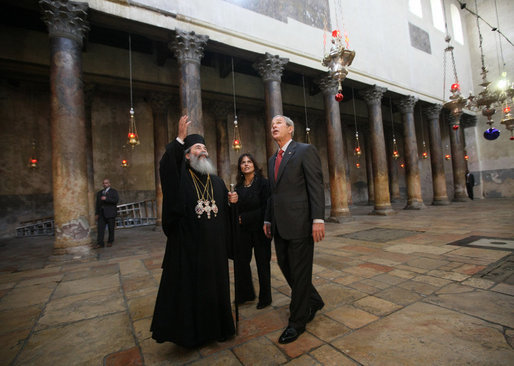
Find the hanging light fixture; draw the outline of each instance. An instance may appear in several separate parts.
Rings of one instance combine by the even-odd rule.
[[[460,86],[457,74],[456,65],[453,50],[455,49],[451,44],[451,37],[448,30],[445,7],[443,2],[443,10],[446,33],[445,40],[447,42],[447,46],[444,51],[443,60],[443,100],[445,100],[446,82],[446,64],[447,54],[450,54],[454,80],[450,87],[450,91],[452,94],[447,101],[443,104],[444,108],[448,109],[454,117],[455,121],[452,127],[456,131],[459,127],[460,123],[459,118],[466,103],[465,99],[461,95]]]
[[[331,41],[332,45],[328,53],[324,55],[322,62],[323,66],[328,67],[329,75],[338,82],[338,91],[334,98],[338,102],[343,101],[342,86],[342,82],[346,77],[348,73],[347,67],[350,66],[355,56],[355,51],[349,49],[349,39],[346,30],[344,33],[344,42],[340,29],[337,15],[342,13],[341,0],[336,0],[336,29],[332,31],[332,39]]]
[[[36,150],[36,140],[34,139],[32,143],[32,149],[28,164],[29,168],[33,169],[38,168],[38,160]]]
[[[421,155],[422,160],[423,159],[428,159],[429,157],[428,151],[426,145],[424,131],[424,126],[422,112],[421,105],[419,108],[420,120],[421,124],[422,140],[423,147]]]
[[[135,114],[133,106],[133,98],[132,66],[131,42],[131,36],[129,33],[129,73],[130,95],[130,109],[129,113],[130,115],[129,120],[128,139],[127,143],[133,148],[141,143],[140,142],[137,130],[135,118]]]
[[[489,87],[491,83],[487,79],[487,73],[488,71],[485,66],[483,49],[482,44],[483,38],[481,33],[479,19],[477,1],[475,0],[476,20],[479,39],[479,46],[481,57],[481,68],[482,82],[480,85],[483,89],[476,97],[470,94],[466,106],[472,110],[476,111],[481,110],[482,115],[486,117],[489,128],[484,133],[484,137],[488,140],[494,140],[501,134],[498,130],[492,126],[493,122],[492,117],[496,111],[494,106],[501,103],[499,91],[494,91]]]
[[[358,157],[357,158],[361,156],[362,153],[359,140],[359,134],[357,126],[356,114],[355,99],[354,89],[352,86],[352,98],[353,112],[354,118],[355,132],[354,151],[354,155]]]
[[[444,156],[445,160],[449,161],[451,159],[451,155],[448,153],[447,152]],[[447,144],[445,150],[448,151],[449,149],[448,145]]]
[[[127,168],[129,165],[127,160],[126,159],[122,159],[121,164],[120,166],[124,168]]]
[[[234,111],[234,122],[233,138],[232,147],[235,151],[239,151],[242,147],[241,139],[240,137],[238,125],[238,121],[236,103],[235,88],[234,61],[232,56],[231,60],[232,74],[233,99]]]
[[[390,113],[391,117],[392,133],[393,140],[392,143],[392,148],[393,150],[392,155],[395,160],[399,158],[400,156],[397,143],[395,136],[394,125],[394,119],[393,115],[392,100],[390,96]]]
[[[311,144],[310,133],[311,128],[310,130],[308,123],[307,104],[306,100],[305,83],[304,76],[302,73],[302,84],[303,90],[304,106],[305,122],[306,130],[305,128],[306,133],[306,137],[305,139],[306,143]]]

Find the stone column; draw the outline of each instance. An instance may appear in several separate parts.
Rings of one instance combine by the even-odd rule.
[[[457,202],[464,202],[469,200],[466,190],[465,172],[466,168],[466,163],[464,157],[464,141],[460,132],[461,126],[457,129],[452,128],[456,125],[456,119],[450,112],[449,117],[449,130],[451,146],[451,154],[453,175],[454,187],[454,196],[453,200]]]
[[[407,198],[407,204],[405,209],[421,209],[425,207],[423,201],[421,191],[421,185],[419,165],[419,157],[418,153],[414,117],[414,107],[418,99],[413,96],[406,96],[401,99],[398,105],[401,112],[403,124],[404,149],[406,168]]]
[[[442,108],[442,104],[434,104],[424,109],[424,113],[428,121],[430,145],[430,156],[432,172],[433,194],[433,205],[447,205],[450,203],[448,198],[446,184],[446,180],[444,168],[443,153],[439,120],[440,114]]]
[[[149,97],[149,101],[152,109],[153,119],[154,147],[154,167],[155,185],[156,207],[156,228],[159,229],[162,225],[162,213],[163,195],[159,171],[160,161],[165,152],[165,148],[168,142],[168,109],[172,99],[171,95],[160,93],[152,93]]]
[[[262,78],[264,83],[264,88],[266,115],[266,150],[267,160],[274,154],[277,149],[277,147],[271,135],[271,121],[274,116],[283,114],[283,110],[281,90],[281,78],[284,67],[288,62],[290,60],[286,58],[281,58],[277,55],[272,55],[267,53],[257,61],[253,66]]]
[[[370,134],[367,133],[364,140],[365,140],[364,145],[365,149],[366,169],[367,184],[368,194],[368,205],[374,206],[374,199],[375,201],[374,192],[373,166],[372,159],[372,154]]]
[[[341,127],[340,110],[338,102],[332,97],[337,93],[338,83],[328,75],[319,80],[319,85],[323,93],[326,117],[328,162],[329,172],[329,179],[331,199],[331,205],[330,220],[338,222],[340,217],[349,216],[347,186],[344,155],[345,145],[343,139]]]
[[[382,118],[381,103],[382,96],[388,89],[380,87],[375,85],[364,90],[360,93],[368,105],[368,111],[370,127],[370,135],[373,177],[374,183],[374,209],[373,213],[379,215],[389,215],[394,213],[390,202],[389,183],[387,167],[385,143]]]
[[[191,123],[188,130],[189,134],[196,133],[203,135],[204,131],[201,92],[200,63],[203,53],[203,49],[209,38],[208,36],[195,34],[195,31],[187,32],[176,29],[176,34],[174,39],[169,42],[169,48],[174,52],[179,64],[180,71],[179,82],[181,110],[181,115],[187,114]]]
[[[233,109],[230,104],[223,102],[217,101],[212,103],[212,107],[215,116],[216,134],[217,162],[217,166],[218,176],[221,176],[228,188],[230,183],[236,183],[231,181],[230,152],[230,147],[232,140],[228,137],[227,121],[230,113],[233,113]]]
[[[48,28],[50,39],[50,114],[51,124],[53,197],[55,229],[54,254],[89,255],[90,236],[88,192],[87,146],[84,95],[82,79],[82,40],[88,28],[86,21],[88,4],[61,0],[40,0],[43,20]]]
[[[95,208],[96,202],[96,198],[94,180],[93,152],[92,135],[92,105],[95,88],[95,84],[86,84],[84,89],[85,107],[85,117],[86,139],[86,160],[87,168],[88,190],[88,200],[89,222],[90,227],[93,232],[96,228]]]

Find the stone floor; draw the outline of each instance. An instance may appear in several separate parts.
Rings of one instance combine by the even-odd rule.
[[[388,217],[370,216],[370,206],[352,207],[352,218],[340,224],[327,223],[327,238],[316,246],[313,281],[326,304],[297,341],[288,345],[279,345],[277,340],[288,319],[289,289],[273,257],[272,264],[273,305],[257,311],[254,302],[241,305],[238,336],[226,342],[209,344],[199,349],[187,350],[169,343],[158,344],[150,338],[149,328],[159,281],[165,240],[162,233],[146,228],[118,230],[114,247],[97,250],[94,256],[86,260],[52,256],[52,237],[0,240],[0,365],[124,365],[344,365],[514,365],[514,286],[511,274],[500,276],[498,281],[483,278],[482,274],[512,254],[512,249],[502,249],[500,244],[514,239],[514,200],[487,199],[427,208],[419,211],[402,210],[403,205],[395,205],[396,214]],[[479,246],[481,238],[492,239],[497,247]],[[512,272],[512,266],[503,266],[503,271]]]

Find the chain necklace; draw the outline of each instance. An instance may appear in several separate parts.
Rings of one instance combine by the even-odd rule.
[[[197,199],[197,204],[195,207],[195,212],[198,218],[200,219],[204,212],[209,220],[211,217],[211,212],[214,213],[215,218],[218,212],[218,208],[215,202],[213,195],[213,188],[211,179],[209,174],[207,178],[205,185],[202,182],[193,171],[189,169],[195,188],[198,200]],[[201,188],[200,187],[204,188],[200,195]]]

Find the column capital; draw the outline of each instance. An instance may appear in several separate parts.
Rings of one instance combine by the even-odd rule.
[[[402,97],[397,104],[401,113],[405,114],[406,113],[413,113],[414,111],[414,107],[418,100],[418,98],[414,96],[410,95],[408,96]]]
[[[157,113],[166,112],[167,112],[172,100],[172,96],[168,94],[164,93],[153,92],[148,95],[148,101],[153,111]]]
[[[430,120],[439,119],[440,114],[442,109],[442,104],[436,103],[438,104],[434,104],[427,106],[428,107],[422,109],[424,114],[426,118]]]
[[[259,58],[258,61],[253,64],[254,69],[258,71],[259,75],[261,76],[264,81],[272,80],[273,81],[281,81],[281,78],[284,67],[290,60],[287,58],[282,58],[277,55],[272,55],[266,52],[265,55]]]
[[[320,88],[324,95],[325,94],[333,94],[335,95],[338,91],[338,82],[334,79],[327,73],[326,73],[318,79],[316,81]]]
[[[39,0],[42,14],[42,19],[47,26],[50,38],[57,37],[62,37],[71,39],[78,42],[81,47],[85,33],[90,29],[86,20],[87,15],[87,11],[89,7],[88,3],[63,0]]]
[[[461,118],[461,122],[464,128],[471,127],[476,127],[478,118],[477,117],[476,115],[462,114]]]
[[[168,43],[169,50],[173,51],[180,64],[187,62],[194,62],[200,64],[200,61],[203,56],[204,47],[209,38],[207,35],[200,35],[195,33],[194,31],[188,32],[176,29],[176,34],[173,40]]]
[[[359,92],[359,95],[365,100],[367,104],[380,104],[383,95],[387,90],[387,88],[381,87],[374,85],[370,87],[365,89],[364,89]]]

